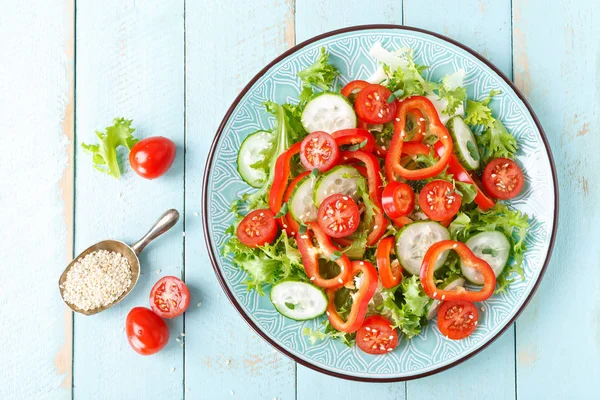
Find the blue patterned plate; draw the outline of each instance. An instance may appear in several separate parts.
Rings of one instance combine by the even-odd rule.
[[[302,43],[280,56],[256,75],[236,99],[221,123],[208,158],[204,180],[204,216],[206,241],[215,271],[225,292],[246,321],[266,340],[280,351],[302,364],[319,371],[343,378],[367,381],[400,381],[424,376],[449,368],[477,353],[502,334],[524,308],[538,285],[546,267],[554,241],[557,217],[557,190],[556,175],[548,143],[539,122],[523,96],[504,75],[482,57],[459,43],[433,33],[400,26],[375,25],[350,28],[327,33]],[[518,160],[527,175],[523,193],[511,204],[531,216],[531,229],[528,235],[524,266],[525,278],[512,284],[507,292],[493,297],[484,303],[477,330],[464,341],[446,340],[439,332],[435,323],[431,324],[418,336],[409,341],[403,340],[394,352],[381,356],[372,356],[329,339],[312,345],[302,334],[303,327],[318,328],[320,321],[297,322],[283,317],[275,310],[267,296],[259,296],[255,291],[248,292],[244,283],[245,273],[234,266],[230,259],[221,256],[221,249],[227,238],[225,232],[234,217],[228,211],[232,201],[251,189],[240,178],[236,169],[236,154],[246,135],[273,124],[261,104],[268,99],[281,103],[297,98],[300,88],[296,73],[312,63],[316,59],[321,47],[325,46],[330,54],[330,61],[341,70],[341,85],[355,79],[366,79],[376,68],[375,60],[368,55],[369,48],[378,40],[388,49],[411,48],[415,50],[415,60],[431,67],[426,71],[430,80],[438,80],[448,73],[464,67],[469,98],[482,99],[494,88],[503,91],[492,103],[494,113],[516,137],[520,146]]]

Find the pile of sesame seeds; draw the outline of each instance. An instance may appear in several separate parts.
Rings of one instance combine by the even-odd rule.
[[[109,305],[118,299],[130,286],[132,282],[132,272],[128,261],[121,253],[104,250],[99,250],[88,254],[84,257],[77,260],[68,271],[65,281],[61,286],[63,290],[63,297],[66,302],[82,310],[87,311]]]

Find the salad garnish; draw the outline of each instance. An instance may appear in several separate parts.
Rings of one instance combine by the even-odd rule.
[[[417,63],[412,49],[389,51],[376,42],[369,53],[379,62],[375,72],[363,80],[353,80],[338,89],[338,82],[347,80],[331,62],[324,47],[313,64],[298,73],[300,88],[297,102],[280,105],[269,101],[264,106],[275,118],[273,125],[247,136],[238,153],[238,169],[243,180],[256,189],[243,194],[230,208],[234,217],[222,253],[249,275],[245,285],[263,295],[268,291],[273,305],[284,317],[300,321],[322,319],[321,329],[302,329],[310,343],[330,338],[358,348],[371,355],[393,352],[404,335],[408,340],[418,335],[436,315],[439,331],[448,339],[461,340],[475,331],[479,317],[473,303],[487,300],[492,295],[506,291],[518,275],[524,280],[522,267],[529,217],[504,202],[518,196],[523,188],[523,172],[514,160],[518,148],[516,139],[493,113],[491,102],[501,91],[493,90],[483,100],[468,99],[464,82],[467,71],[460,69],[434,82],[426,73],[428,67]]]

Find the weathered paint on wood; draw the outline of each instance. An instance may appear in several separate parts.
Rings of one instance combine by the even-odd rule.
[[[0,399],[67,399],[71,397],[71,324],[57,290],[57,278],[71,252],[72,235],[72,168],[67,167],[71,152],[68,140],[72,138],[73,42],[73,4],[64,0],[39,1],[3,3],[0,15],[0,55],[0,142],[4,145],[0,159],[0,253],[2,257],[0,297],[0,318],[2,325],[0,352]]]
[[[597,244],[598,232],[600,187],[597,177],[600,165],[597,149],[600,145],[600,30],[600,9],[595,1],[566,1],[549,3],[537,0],[515,0],[513,5],[515,78],[517,85],[524,91],[543,124],[553,150],[560,184],[560,214],[558,236],[553,258],[537,295],[517,323],[517,394],[519,399],[538,398],[569,399],[597,397],[600,372],[600,302],[598,287],[600,283],[600,255]]]
[[[296,0],[296,35],[298,43],[322,33],[348,26],[373,23],[379,23],[402,24],[402,2],[390,0],[380,1],[376,8],[368,2],[349,2],[341,0],[323,2],[316,0]],[[379,384],[375,385],[355,382],[350,382],[324,375],[299,365],[297,388],[298,399],[315,399],[334,398],[357,399],[366,398],[389,399],[405,399],[405,383]]]
[[[225,296],[214,274],[205,245],[201,221],[201,183],[208,150],[222,117],[243,86],[266,64],[293,44],[293,2],[281,0],[250,6],[248,2],[238,0],[226,2],[186,2],[186,174],[185,178],[186,220],[186,281],[190,287],[193,298],[191,310],[186,313],[186,338],[185,375],[186,399],[293,399],[295,395],[295,363],[276,351],[251,330]]]
[[[512,77],[511,58],[511,7],[508,1],[503,2],[490,0],[475,2],[464,2],[456,0],[432,1],[405,0],[404,11],[405,24],[430,30],[447,36],[465,44],[486,57],[503,71],[508,77]],[[459,366],[436,375],[407,383],[407,399],[430,398],[475,399],[482,398],[481,388],[486,387],[485,399],[514,399],[515,391],[514,327],[511,327],[501,338],[480,354]]]
[[[184,100],[184,4],[182,0],[167,3],[160,1],[113,1],[77,3],[76,46],[76,211],[75,250],[79,252],[99,240],[112,237],[130,243],[138,239],[166,209],[175,208],[183,213],[184,191]],[[86,399],[183,398],[183,349],[175,339],[183,330],[183,318],[167,321],[172,338],[164,351],[149,357],[141,357],[129,347],[124,330],[127,313],[135,306],[148,306],[149,291],[158,278],[167,275],[183,275],[183,223],[179,222],[175,227],[146,248],[141,255],[141,275],[136,287],[126,299],[111,309],[90,317],[76,315],[74,327],[74,398]],[[89,155],[81,151],[80,142],[94,142],[94,132],[112,124],[113,117],[131,118],[138,138],[161,135],[171,138],[178,146],[178,155],[172,167],[166,175],[155,181],[141,179],[131,169],[127,159],[122,163],[123,177],[117,180],[94,169]]]

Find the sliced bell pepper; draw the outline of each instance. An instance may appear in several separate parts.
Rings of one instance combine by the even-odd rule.
[[[367,261],[353,261],[351,278],[362,272],[364,276],[362,280],[362,284],[356,293],[352,295],[353,297],[352,307],[346,321],[341,318],[337,311],[335,303],[335,296],[338,289],[327,289],[328,303],[326,314],[333,328],[339,331],[350,333],[357,331],[362,325],[367,311],[367,307],[377,288],[378,284],[378,280],[377,271],[373,265]]]
[[[406,142],[403,146],[402,151],[402,155],[412,156],[419,155],[429,155],[431,148],[423,143],[411,142]],[[386,170],[386,174],[388,182],[392,182],[396,180],[396,175],[392,167],[388,165],[387,157],[385,161]],[[404,167],[411,160],[409,157],[404,157],[399,161]]]
[[[376,256],[378,272],[383,286],[388,289],[397,286],[401,282],[403,274],[403,270],[398,261],[399,260],[390,261],[390,254],[394,252],[395,237],[387,237],[382,239],[377,248],[375,256]]]
[[[424,292],[431,298],[444,301],[462,301],[477,302],[486,300],[493,294],[496,284],[496,277],[493,270],[487,262],[475,256],[471,250],[464,243],[451,240],[445,240],[433,244],[427,251],[423,260],[420,272],[420,279]],[[480,291],[468,291],[460,286],[453,290],[438,289],[435,282],[434,273],[435,266],[440,255],[444,252],[450,250],[454,250],[460,258],[462,263],[467,266],[475,269],[482,274],[484,280],[483,287]]]
[[[361,90],[365,87],[369,85],[369,82],[362,80],[354,80],[345,85],[341,91],[341,94],[346,97],[349,98],[351,94],[356,94],[355,91],[357,91],[357,92]]]
[[[383,213],[380,209],[376,209],[376,212],[374,220],[373,230],[369,234],[367,238],[367,245],[372,246],[376,244],[379,240],[385,233],[387,229],[389,223],[387,219]]]
[[[358,150],[359,151],[342,151],[340,154],[340,160],[344,163],[352,163],[356,161],[363,162],[367,170],[367,180],[370,198],[379,208],[381,205],[382,181],[380,171],[381,173],[379,162],[373,154]]]
[[[296,237],[298,248],[301,253],[304,267],[306,273],[312,283],[320,287],[327,289],[334,289],[342,287],[352,279],[352,267],[351,262],[347,256],[337,247],[332,244],[331,240],[322,230],[316,221],[308,223],[306,232],[303,233],[297,232]],[[321,275],[319,269],[319,258],[324,258],[333,261],[339,265],[340,269],[339,274],[331,278],[326,278]],[[318,244],[314,245],[313,240]]]
[[[406,136],[413,136],[409,139],[405,140],[405,144],[410,143],[421,143],[424,137],[424,133],[426,132],[426,121],[423,117],[423,115],[420,110],[414,109],[409,112],[409,114],[413,119],[414,128],[413,129],[414,131],[411,135],[408,131]],[[381,158],[385,158],[387,154],[387,147],[375,143],[375,149],[374,151],[375,155]]]
[[[286,231],[289,235],[294,236],[298,232],[299,226],[298,222],[294,219],[289,212],[277,220],[281,228]],[[305,171],[293,179],[288,187],[285,192],[283,200],[284,202],[288,202],[291,197],[295,188],[301,180],[305,177],[310,174],[310,171]]]
[[[420,180],[435,176],[442,172],[447,165],[452,153],[452,140],[446,128],[441,122],[435,108],[428,98],[420,96],[413,96],[402,101],[399,105],[394,125],[394,134],[385,161],[386,170],[388,169],[403,178],[411,180]],[[420,110],[427,119],[427,125],[429,134],[435,135],[448,151],[443,153],[433,166],[428,167],[416,170],[410,170],[404,167],[400,162],[403,151],[405,134],[404,129],[408,112],[415,108]]]
[[[404,216],[402,217],[392,219],[392,221],[397,228],[401,228],[406,225],[411,223],[414,222],[411,218]]]
[[[351,145],[361,144],[366,141],[366,143],[360,150],[367,152],[372,153],[374,149],[375,140],[372,134],[366,129],[354,128],[345,129],[334,132],[331,135],[335,140],[338,146]]]
[[[454,179],[457,181],[475,185],[477,189],[477,194],[474,200],[481,210],[483,211],[487,210],[495,205],[495,201],[491,198],[482,190],[481,185],[477,183],[473,176],[463,167],[454,154],[451,154],[449,159],[447,173],[452,174]],[[445,154],[445,146],[439,141],[434,144],[434,148],[437,154],[441,157]]]
[[[283,203],[283,199],[287,186],[290,174],[290,162],[293,156],[300,152],[301,144],[303,142],[298,142],[293,145],[278,157],[275,164],[274,180],[269,193],[269,209],[275,214],[279,213],[280,210]]]

